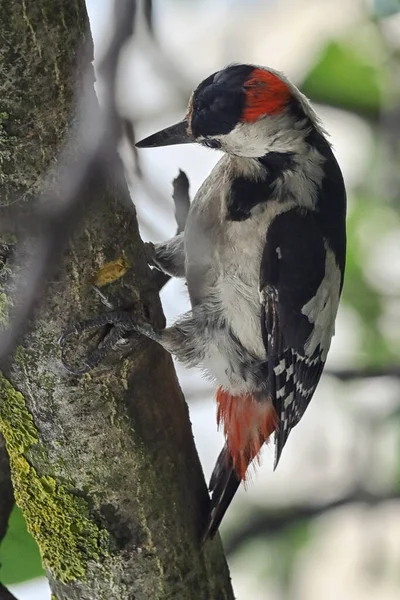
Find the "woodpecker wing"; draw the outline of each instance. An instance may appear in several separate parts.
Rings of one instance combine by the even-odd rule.
[[[279,421],[276,439],[275,469],[291,430],[300,420],[312,397],[320,378],[331,339],[339,300],[342,276],[334,256],[323,237],[316,213],[302,209],[293,209],[277,216],[269,228],[262,258],[260,271],[261,327],[268,358],[270,393]]]

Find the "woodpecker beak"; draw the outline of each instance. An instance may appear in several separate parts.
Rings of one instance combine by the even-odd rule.
[[[188,123],[186,119],[176,124],[166,128],[136,143],[136,147],[141,148],[146,148],[182,144],[193,143],[195,140],[192,135],[188,133]]]

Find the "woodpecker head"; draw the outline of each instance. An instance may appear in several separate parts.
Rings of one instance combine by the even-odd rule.
[[[281,74],[270,69],[251,65],[231,65],[205,79],[192,94],[186,116],[182,121],[150,136],[137,144],[139,148],[162,146],[195,142],[208,147],[219,149],[229,154],[247,157],[261,157],[272,151],[279,152],[296,151],[296,146],[300,147],[311,126],[317,126],[317,119],[305,96]]]

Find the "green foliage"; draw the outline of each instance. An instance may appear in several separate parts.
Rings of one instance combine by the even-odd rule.
[[[309,521],[305,520],[299,520],[296,524],[286,529],[277,541],[279,549],[274,555],[274,567],[275,575],[278,579],[282,589],[289,593],[291,586],[295,563],[298,558],[299,554],[311,541]]]
[[[371,283],[368,279],[365,272],[365,264],[375,244],[391,229],[399,226],[397,215],[389,205],[380,203],[375,199],[360,195],[353,203],[347,219],[347,236],[348,240],[346,266],[346,274],[343,295],[344,302],[351,306],[360,318],[361,330],[361,343],[363,362],[368,365],[379,366],[384,366],[397,360],[396,354],[381,330],[380,321],[384,307],[384,303],[381,294]]]
[[[351,47],[332,40],[325,48],[314,67],[308,74],[302,86],[303,92],[314,100],[351,110],[377,116],[381,106],[380,80],[383,74],[378,68],[372,65],[360,54]]]
[[[395,14],[400,11],[400,0],[373,0],[373,13],[376,17],[381,18],[387,17]]]
[[[394,489],[400,493],[400,409],[392,413],[390,422],[391,426],[395,428],[395,453],[396,459],[395,464],[393,481],[394,483]]]
[[[312,541],[313,534],[309,519],[300,520],[297,522],[289,525],[277,534],[276,532],[269,532],[261,527],[259,533],[246,539],[229,559],[231,564],[235,570],[235,561],[239,564],[246,564],[246,572],[251,574],[251,579],[260,582],[258,598],[264,597],[265,585],[272,586],[272,588],[279,589],[282,597],[287,598],[291,588],[294,566],[300,554]]]
[[[0,547],[0,580],[6,585],[18,583],[40,576],[44,574],[39,551],[36,543],[27,530],[26,523],[20,509],[15,507],[10,518],[8,531]]]

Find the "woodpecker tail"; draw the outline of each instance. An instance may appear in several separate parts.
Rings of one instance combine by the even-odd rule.
[[[218,424],[223,423],[226,443],[219,456],[211,478],[209,488],[212,495],[209,517],[203,539],[212,538],[215,534],[242,480],[245,480],[247,469],[252,460],[257,457],[263,445],[277,427],[277,415],[270,399],[266,398],[259,399],[250,394],[238,396],[233,396],[226,392],[222,388],[218,388],[216,398],[218,406],[217,419]]]
[[[209,489],[211,493],[211,503],[208,520],[203,538],[205,542],[208,538],[212,539],[216,533],[223,518],[241,482],[233,466],[232,458],[226,445],[225,445],[218,458],[210,480]]]

